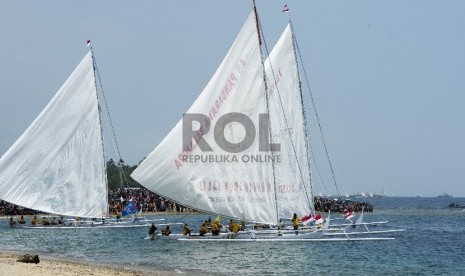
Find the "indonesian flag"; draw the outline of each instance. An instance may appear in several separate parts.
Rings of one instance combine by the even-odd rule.
[[[321,214],[317,214],[319,215],[316,215],[315,220],[315,224],[320,224],[324,222],[323,218],[322,218]]]
[[[344,217],[347,221],[348,220],[354,217],[355,215],[353,211],[349,209],[345,209],[344,212]]]
[[[302,218],[302,224],[305,225],[306,225],[312,221],[313,221],[312,216],[310,213],[309,215],[307,215],[303,217]]]
[[[283,7],[282,11],[286,13],[290,12],[289,11],[288,5],[286,3]]]
[[[87,40],[86,44],[88,45],[86,46],[90,46],[91,44],[91,40]]]

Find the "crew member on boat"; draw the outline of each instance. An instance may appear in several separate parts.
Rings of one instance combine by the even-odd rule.
[[[231,232],[233,231],[233,228],[235,224],[234,225],[234,220],[231,218],[229,222],[229,227],[228,227]]]
[[[158,229],[157,228],[155,224],[153,222],[148,232],[148,234],[152,236],[153,235],[155,234]]]
[[[46,226],[50,224],[47,219],[46,217],[42,217],[42,222],[41,220],[42,225]]]
[[[294,230],[296,230],[295,232],[296,236],[298,234],[298,230],[297,232],[299,226],[300,218],[296,215],[298,214],[294,213],[292,220]]]
[[[207,232],[207,226],[205,222],[201,225],[201,226],[199,230],[199,234],[200,236],[204,236]]]
[[[162,235],[165,236],[169,236],[171,233],[170,227],[168,224],[162,232]]]
[[[26,222],[23,215],[21,215],[19,222],[18,220],[19,224],[25,224]]]
[[[217,236],[215,235],[219,235],[221,225],[220,227],[220,224],[215,221],[212,226],[212,235]]]
[[[191,233],[192,230],[187,223],[185,223],[183,227],[182,233],[184,234],[182,235],[189,235],[190,237]]]
[[[232,226],[230,228],[230,232],[228,234],[228,238],[234,238],[236,237],[238,232],[239,232],[241,226],[237,223],[235,223],[233,222]]]
[[[244,220],[241,221],[240,231],[245,231],[246,229],[246,221]]]
[[[215,218],[214,223],[215,225],[215,223],[218,224],[220,227],[221,225],[221,219],[219,215]]]
[[[121,222],[121,211],[120,213],[117,209],[116,214],[116,222],[119,223]]]
[[[52,219],[50,223],[50,225],[57,225],[56,220],[55,222],[55,217],[52,217]]]
[[[222,227],[221,223],[221,219],[219,215],[215,218],[215,219],[212,225],[212,235],[219,235],[219,233]]]
[[[241,226],[237,223],[234,223],[232,230],[233,233],[238,233],[240,229]]]
[[[38,221],[37,216],[34,216],[31,222],[31,225],[34,226],[38,224]]]
[[[10,218],[9,224],[12,228],[16,223],[13,218],[14,217],[10,217]]]
[[[64,220],[62,215],[58,221],[58,224],[64,224]]]

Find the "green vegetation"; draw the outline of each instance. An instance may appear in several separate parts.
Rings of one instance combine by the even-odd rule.
[[[111,158],[107,163],[107,170],[108,188],[134,187],[141,187],[141,185],[131,178],[130,175],[137,167],[137,165],[130,166],[125,164],[123,160],[120,160],[121,167]],[[122,168],[122,174],[120,174],[120,168]]]

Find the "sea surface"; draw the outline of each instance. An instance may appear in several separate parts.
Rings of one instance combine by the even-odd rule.
[[[5,218],[0,221],[0,251],[16,251],[87,262],[127,267],[134,266],[143,270],[161,270],[174,272],[183,275],[317,275],[465,275],[465,210],[447,208],[451,202],[465,204],[465,198],[429,198],[387,197],[356,199],[371,202],[376,210],[372,213],[365,213],[364,222],[389,220],[389,225],[405,229],[407,231],[389,235],[396,240],[383,241],[337,242],[185,242],[169,239],[145,240],[147,228],[79,229],[10,229]],[[201,221],[207,219],[209,215],[197,215],[158,215],[151,218],[163,218],[168,222],[186,222],[197,228]]]

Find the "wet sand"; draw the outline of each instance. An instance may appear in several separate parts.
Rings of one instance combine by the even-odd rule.
[[[120,276],[143,276],[166,275],[174,275],[177,273],[166,271],[142,271],[134,267],[118,267],[106,265],[91,264],[87,263],[82,263],[75,261],[65,260],[39,255],[40,263],[38,264],[17,262],[20,256],[25,254],[34,255],[34,252],[26,253],[0,252],[0,275],[35,276],[55,275],[60,276],[84,276],[88,275],[99,276],[115,275]]]

